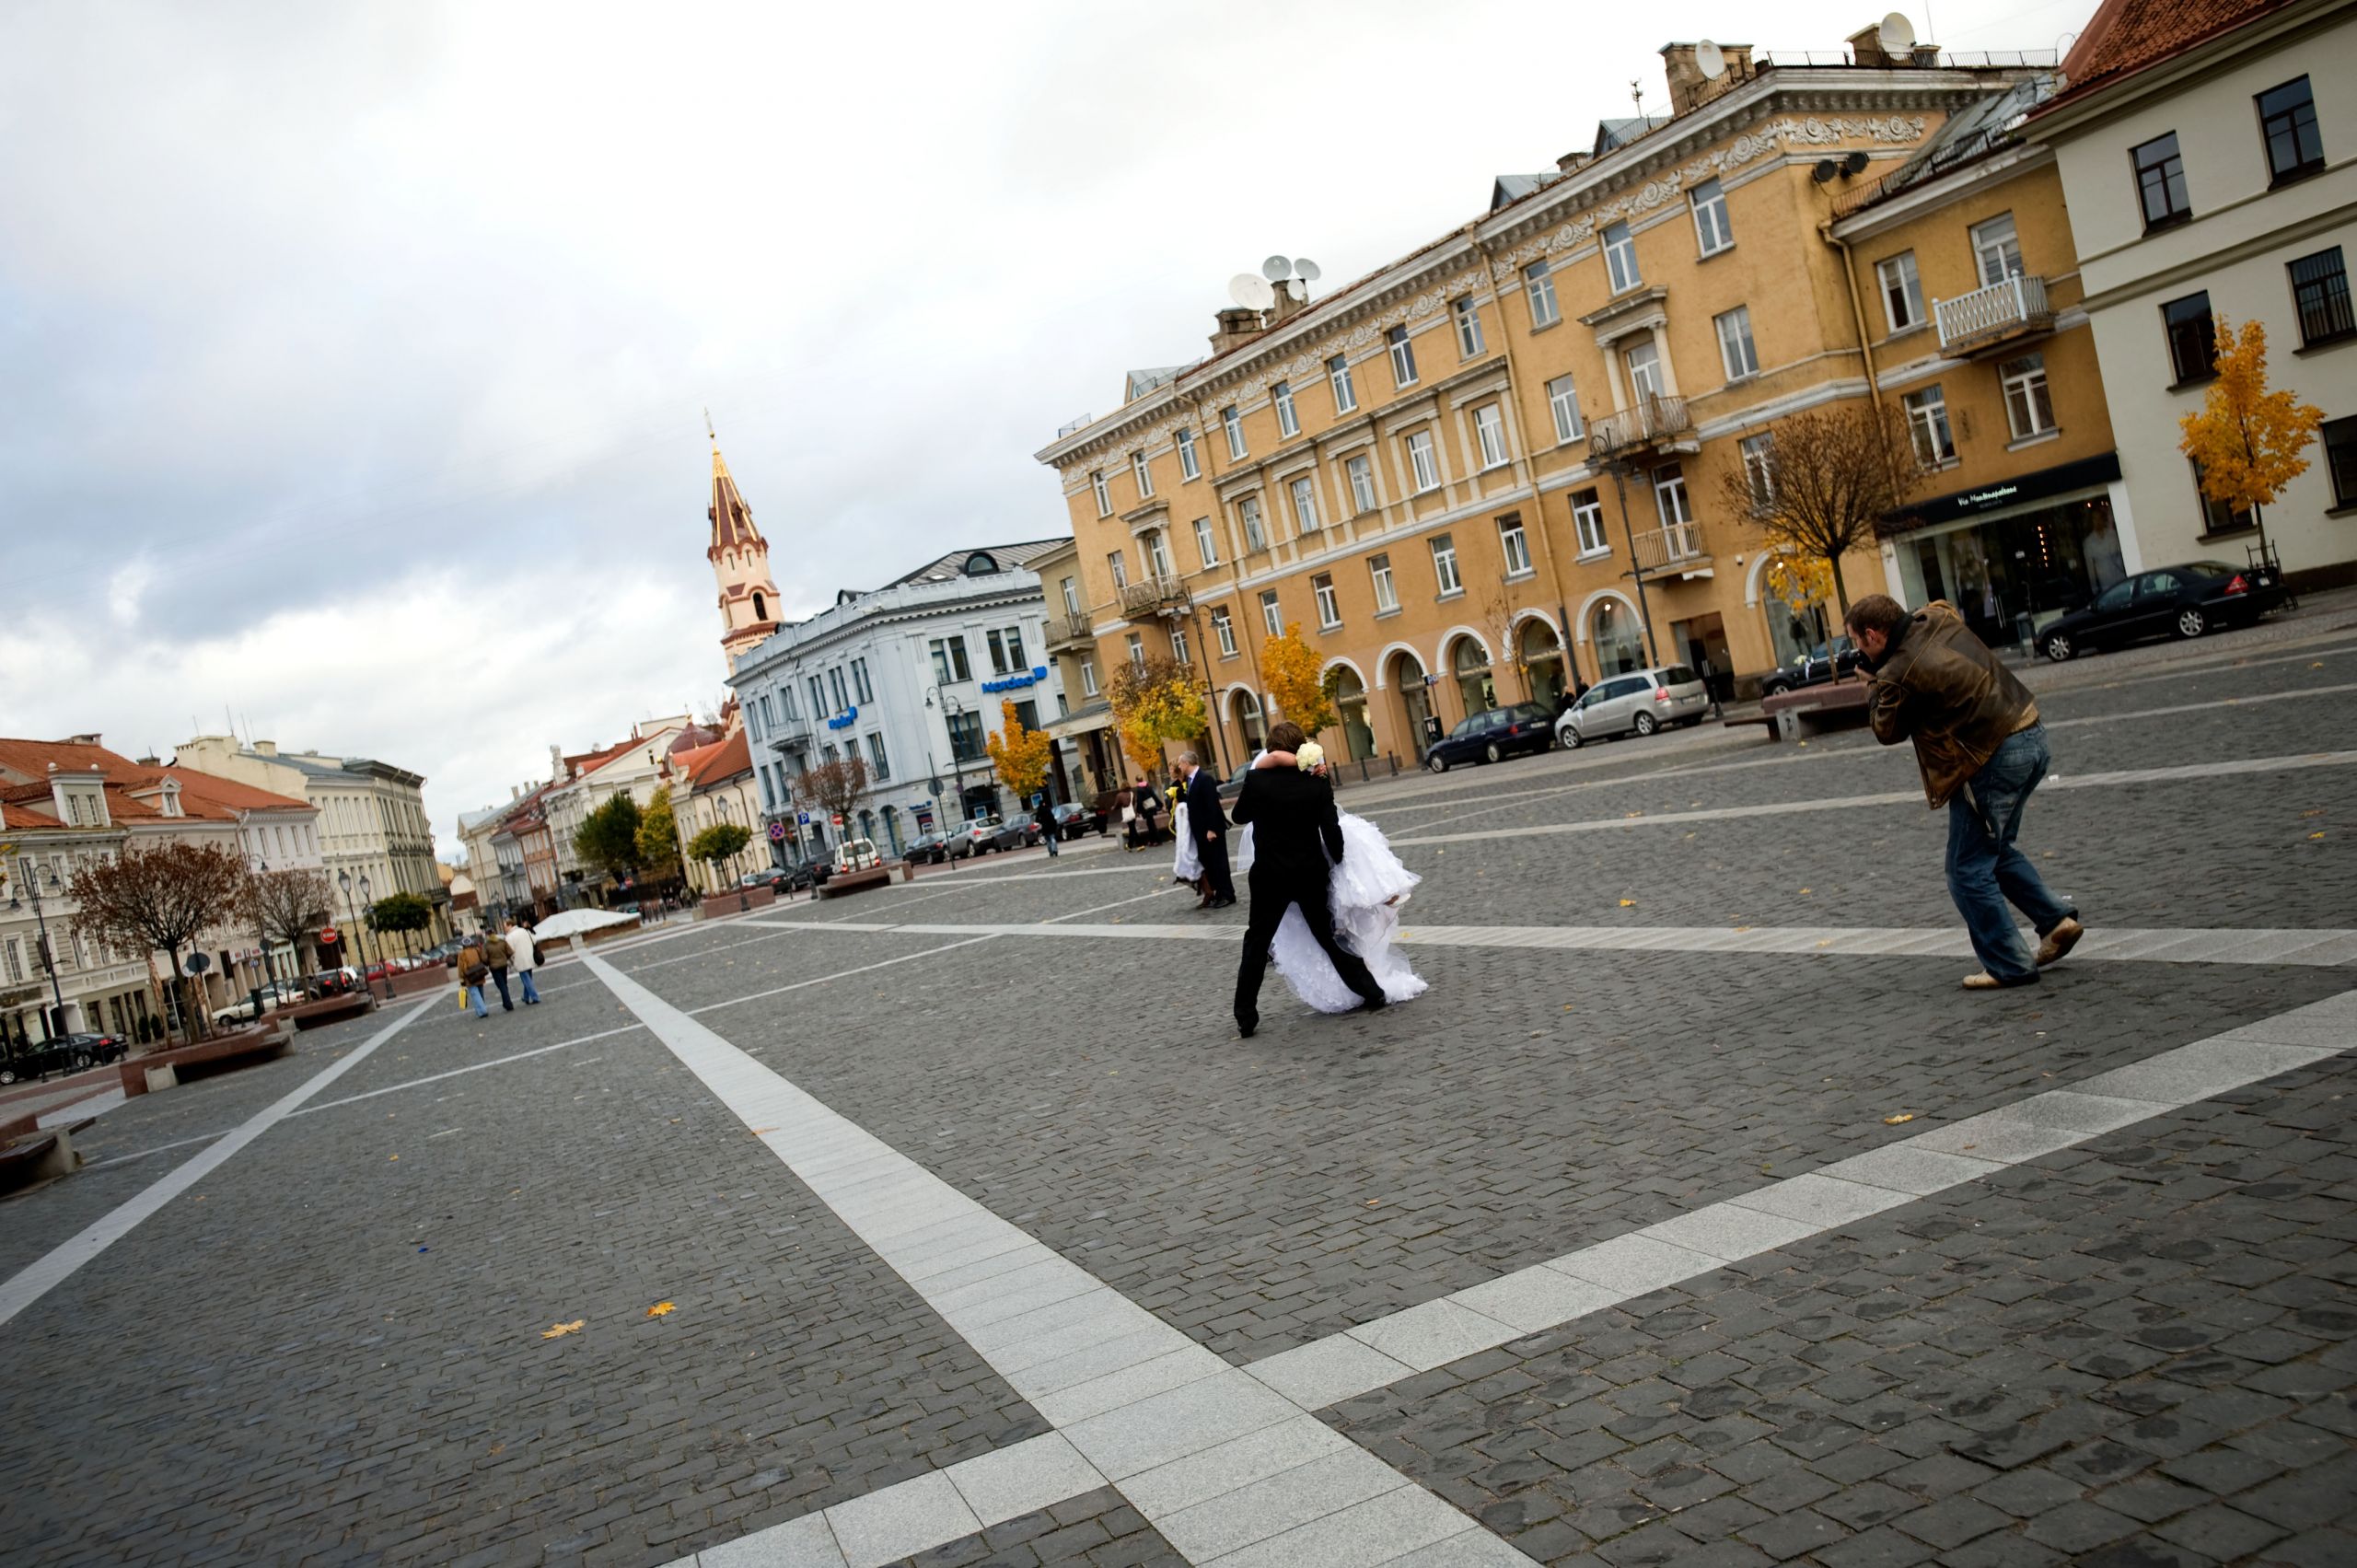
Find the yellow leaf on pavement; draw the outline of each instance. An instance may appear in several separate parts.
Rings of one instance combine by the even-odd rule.
[[[586,1326],[586,1319],[576,1319],[570,1323],[556,1323],[540,1336],[546,1340],[561,1337],[580,1331]]]
[[[1901,1124],[1915,1120],[1915,1113],[1898,1113],[1883,1119],[1885,1124],[1891,1125]]]
[[[646,1316],[650,1318],[659,1318],[669,1314],[676,1310],[675,1304],[669,1301],[661,1301],[647,1309]]]
[[[1635,907],[1636,900],[1625,898],[1619,900],[1620,907],[1625,908]]]

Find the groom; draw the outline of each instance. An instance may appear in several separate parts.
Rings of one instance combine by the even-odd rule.
[[[1336,942],[1329,902],[1330,867],[1343,860],[1345,845],[1329,781],[1295,768],[1271,768],[1249,770],[1233,814],[1235,823],[1254,825],[1254,861],[1248,878],[1252,900],[1237,983],[1235,1015],[1241,1037],[1250,1039],[1259,1025],[1257,1000],[1276,932],[1288,905],[1298,905],[1312,935],[1346,985],[1372,1010],[1385,1006],[1385,994],[1364,961]],[[1308,740],[1299,726],[1286,721],[1272,727],[1266,739],[1269,750],[1297,752]]]
[[[1225,834],[1230,825],[1224,812],[1216,780],[1202,768],[1197,755],[1190,750],[1179,759],[1186,781],[1183,803],[1187,810],[1189,832],[1194,843],[1207,889],[1197,906],[1199,910],[1224,909],[1236,903]]]

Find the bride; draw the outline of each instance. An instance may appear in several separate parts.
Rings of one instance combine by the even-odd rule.
[[[1422,994],[1428,985],[1393,947],[1399,926],[1398,912],[1422,877],[1407,869],[1373,822],[1337,807],[1346,854],[1329,874],[1329,903],[1335,933],[1343,944],[1365,961],[1389,1003],[1400,1003]],[[1271,958],[1288,985],[1301,1000],[1320,1012],[1339,1015],[1364,1005],[1320,950],[1297,906],[1287,909],[1274,937]],[[1297,752],[1266,751],[1255,758],[1254,769],[1293,767],[1318,773],[1325,771],[1323,749],[1313,740]],[[1240,876],[1251,865],[1251,829],[1247,826],[1237,841],[1236,870]]]

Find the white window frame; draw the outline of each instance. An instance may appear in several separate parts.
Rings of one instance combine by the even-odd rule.
[[[1581,438],[1584,432],[1574,377],[1565,374],[1548,382],[1546,388],[1558,446]]]
[[[1333,394],[1337,416],[1354,412],[1358,405],[1347,355],[1336,355],[1326,362],[1329,384]]]
[[[1421,428],[1407,434],[1404,442],[1418,495],[1439,490],[1441,484],[1434,445],[1430,428]]]
[[[1319,620],[1319,630],[1331,631],[1340,628],[1342,623],[1339,608],[1339,601],[1331,573],[1322,573],[1312,577],[1313,595]]]
[[[1483,471],[1504,466],[1509,461],[1502,408],[1497,402],[1491,402],[1477,407],[1473,412],[1473,424]]]
[[[1202,567],[1208,568],[1215,566],[1220,563],[1216,549],[1216,531],[1208,517],[1195,518],[1193,528]]]
[[[1281,435],[1287,437],[1299,435],[1300,427],[1289,382],[1281,380],[1271,387],[1271,398],[1277,415]]]
[[[1390,328],[1387,333],[1387,353],[1395,380],[1395,387],[1402,389],[1416,384],[1419,378],[1410,335],[1406,326]]]
[[[1212,614],[1213,627],[1223,658],[1237,657],[1238,648],[1235,636],[1232,617],[1225,606],[1214,608]]]
[[[1174,623],[1169,628],[1172,658],[1183,667],[1191,665],[1191,651],[1187,633],[1183,626]]]
[[[1267,550],[1269,541],[1259,495],[1247,495],[1238,502],[1238,513],[1248,552]]]
[[[1910,442],[1920,466],[1933,470],[1955,460],[1956,453],[1941,384],[1937,383],[1904,395],[1902,401],[1910,430]]]
[[[1525,528],[1518,514],[1497,519],[1502,555],[1504,563],[1506,578],[1513,579],[1530,575],[1534,569]]]
[[[1240,460],[1248,456],[1239,408],[1232,403],[1222,408],[1220,415],[1231,459]]]
[[[1665,394],[1658,345],[1649,336],[1639,340],[1623,352],[1623,365],[1628,374],[1631,401],[1648,397],[1657,398]],[[1641,361],[1638,357],[1640,354],[1649,356]]]
[[[1141,448],[1132,452],[1132,459],[1133,477],[1141,499],[1155,495],[1149,459],[1144,450]]]
[[[1470,297],[1458,299],[1452,308],[1462,360],[1480,356],[1485,351],[1485,342],[1476,302]]]
[[[1771,435],[1763,433],[1738,440],[1740,462],[1750,492],[1754,512],[1762,511],[1772,501],[1774,489],[1772,463],[1773,439]]]
[[[1143,668],[1144,661],[1144,652],[1142,633],[1132,632],[1126,635],[1126,645],[1131,661],[1134,667]]]
[[[1078,615],[1081,610],[1075,578],[1068,575],[1061,579],[1062,597],[1068,615]]]
[[[1610,290],[1616,296],[1643,285],[1643,281],[1631,227],[1626,222],[1616,222],[1604,228],[1601,238]]]
[[[1182,478],[1190,481],[1200,477],[1200,461],[1196,452],[1194,432],[1190,428],[1182,426],[1175,432],[1174,438]]]
[[[1283,614],[1278,594],[1273,588],[1260,593],[1260,604],[1264,627],[1269,637],[1282,636],[1283,633]]]
[[[1369,557],[1369,566],[1376,613],[1380,615],[1397,611],[1399,608],[1397,588],[1387,552],[1376,553]]]
[[[1741,305],[1713,318],[1722,355],[1724,368],[1728,381],[1747,379],[1759,374],[1759,357],[1751,330],[1747,305]]]
[[[1439,598],[1447,598],[1463,592],[1462,579],[1457,568],[1457,554],[1452,533],[1442,533],[1429,541]]]
[[[1657,514],[1664,528],[1689,524],[1694,519],[1680,465],[1671,464],[1657,471],[1653,485]]]
[[[1999,365],[2001,386],[2014,440],[2020,441],[2049,434],[2060,427],[2053,414],[2050,389],[2041,353],[2034,353]],[[2018,374],[2007,374],[2007,366],[2026,365],[2030,368]],[[2018,415],[2026,415],[2030,423],[2026,430]],[[2016,393],[2020,393],[2020,409],[2016,410]]]
[[[1590,490],[1573,493],[1572,513],[1581,559],[1608,555],[1611,548],[1605,524],[1599,492]],[[1584,494],[1590,498],[1584,503],[1577,498]]]
[[[1345,471],[1352,495],[1355,514],[1364,514],[1376,510],[1377,503],[1374,483],[1372,464],[1366,453],[1356,453],[1345,459]]]
[[[1125,552],[1116,550],[1108,553],[1109,569],[1117,593],[1128,586]]]
[[[1521,273],[1533,331],[1551,326],[1562,319],[1558,297],[1551,277],[1551,263],[1542,258],[1527,265]]]
[[[1915,252],[1910,250],[1876,262],[1876,275],[1889,333],[1893,335],[1924,325],[1926,314]],[[1894,311],[1894,300],[1900,308]]]
[[[2025,275],[2016,224],[2010,210],[1971,226],[1969,234],[1980,286],[1991,286],[2010,277]]]
[[[1082,688],[1086,695],[1093,697],[1100,694],[1097,674],[1093,656],[1082,656],[1078,661]]]
[[[1099,517],[1109,517],[1112,514],[1113,508],[1109,484],[1101,470],[1091,470],[1089,477],[1094,498]]]
[[[1305,473],[1290,481],[1289,491],[1297,535],[1318,531],[1319,525],[1315,496],[1315,477]]]
[[[1700,256],[1708,257],[1731,248],[1734,243],[1724,191],[1719,179],[1711,178],[1698,183],[1689,193],[1689,203],[1697,235]]]
[[[1166,581],[1176,576],[1175,564],[1165,530],[1156,528],[1148,531],[1145,537],[1146,563],[1153,577],[1157,581]]]

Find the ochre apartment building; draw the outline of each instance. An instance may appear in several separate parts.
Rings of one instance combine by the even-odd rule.
[[[1434,725],[1649,663],[1690,662],[1736,691],[1823,635],[1822,612],[1779,602],[1763,586],[1762,534],[1746,508],[1730,508],[1721,473],[1740,469],[1776,419],[1821,405],[1935,390],[1947,401],[1944,440],[1930,440],[1920,497],[1969,496],[2025,474],[2098,459],[2111,448],[2083,319],[2073,319],[2072,241],[2050,161],[2020,146],[2016,102],[2051,66],[1852,46],[1845,64],[1780,65],[1728,45],[1707,75],[1691,45],[1669,45],[1671,115],[1607,124],[1548,176],[1500,180],[1491,212],[1324,298],[1221,311],[1210,357],[1178,370],[1131,371],[1118,412],[1076,424],[1037,456],[1061,476],[1074,524],[1071,645],[1092,640],[1099,676],[1115,659],[1169,652],[1203,674],[1230,768],[1271,721],[1258,659],[1263,636],[1294,623],[1322,658],[1342,716],[1329,749],[1413,761]],[[1987,539],[1939,543],[1983,502],[1925,521],[1844,563],[1852,594],[1936,566],[1952,598],[2018,533],[1981,524]],[[1919,319],[1878,314],[1877,267],[1911,250]],[[1986,293],[1975,249],[1988,241],[2003,298]]]

